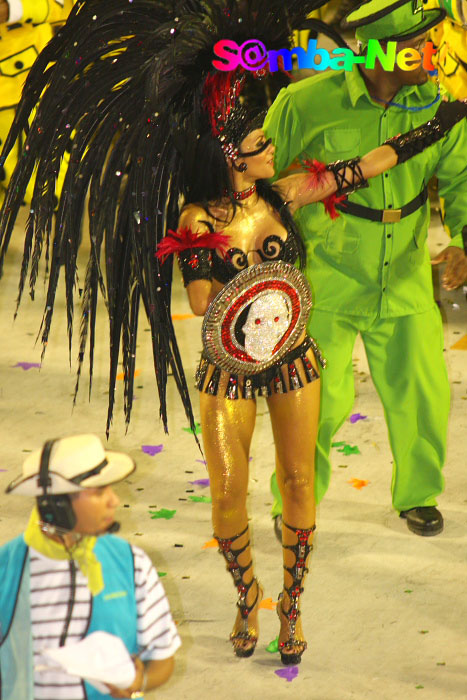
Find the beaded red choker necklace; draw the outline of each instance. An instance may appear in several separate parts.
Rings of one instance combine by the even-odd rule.
[[[256,184],[253,184],[253,185],[246,189],[242,191],[231,191],[230,193],[236,201],[244,200],[248,198],[253,195],[256,191]],[[226,190],[225,195],[229,194]]]

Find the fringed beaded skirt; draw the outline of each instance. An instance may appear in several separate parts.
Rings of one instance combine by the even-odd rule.
[[[320,375],[307,356],[307,352],[311,348],[318,364],[324,369],[326,362],[313,338],[307,336],[302,343],[285,354],[278,363],[273,365],[263,372],[249,376],[234,374],[229,374],[225,391],[225,398],[233,400],[240,398],[247,399],[254,399],[258,396],[268,397],[274,394],[282,394],[303,388],[304,383],[310,383],[318,379]],[[196,373],[196,386],[198,390],[214,396],[218,394],[222,370],[217,366],[211,364],[203,352]]]

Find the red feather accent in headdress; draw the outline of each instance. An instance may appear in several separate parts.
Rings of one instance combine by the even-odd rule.
[[[222,132],[231,112],[235,107],[236,102],[245,82],[245,74],[242,69],[243,76],[239,70],[224,72],[219,71],[206,77],[203,90],[203,106],[209,116],[212,132],[214,136],[220,136]]]
[[[221,232],[193,233],[190,227],[183,227],[176,231],[170,230],[158,246],[155,255],[163,264],[168,256],[174,253],[179,253],[187,249],[200,248],[205,248],[218,249],[223,255],[229,246],[230,236]]]
[[[326,164],[316,160],[305,159],[303,162],[306,170],[310,173],[309,182],[309,187],[316,189],[326,181],[326,173],[330,171],[327,170]],[[330,216],[331,219],[337,219],[340,215],[339,213],[334,206],[347,198],[346,195],[339,196],[335,193],[321,200],[325,208],[326,213]]]

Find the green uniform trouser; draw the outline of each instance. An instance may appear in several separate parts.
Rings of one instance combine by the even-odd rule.
[[[352,410],[355,395],[352,359],[352,353],[357,333],[361,333],[366,352],[372,378],[383,405],[394,462],[392,480],[392,500],[395,509],[399,511],[419,506],[436,505],[436,497],[443,489],[442,467],[445,459],[450,392],[443,352],[443,331],[439,309],[435,306],[430,310],[423,313],[386,319],[343,315],[317,310],[313,311],[308,330],[317,341],[327,361],[327,367],[322,373],[320,421],[316,454],[315,477],[315,492],[318,503],[323,497],[330,482],[331,466],[329,457],[333,437]],[[275,501],[272,512],[273,517],[283,511],[274,474],[271,483]]]

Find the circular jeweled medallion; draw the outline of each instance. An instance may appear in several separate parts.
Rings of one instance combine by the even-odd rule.
[[[306,326],[312,303],[311,289],[304,275],[295,267],[282,261],[255,264],[242,271],[222,289],[211,303],[205,315],[202,330],[204,350],[210,362],[231,373],[254,375],[280,362],[282,357],[291,349]]]

